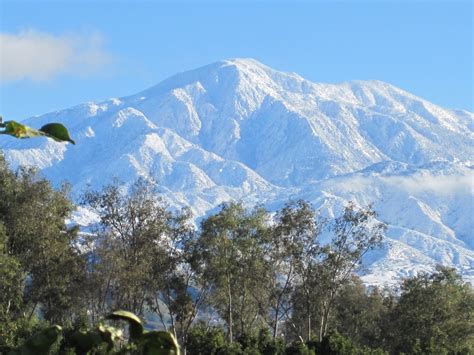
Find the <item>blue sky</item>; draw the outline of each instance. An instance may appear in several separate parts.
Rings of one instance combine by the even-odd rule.
[[[100,1],[44,1],[0,0],[1,62],[0,113],[6,119],[21,120],[30,116],[68,107],[82,102],[130,95],[151,86],[173,74],[227,58],[251,57],[279,70],[295,72],[312,81],[334,83],[351,80],[377,79],[388,82],[445,107],[473,110],[473,6],[471,1],[265,1]]]

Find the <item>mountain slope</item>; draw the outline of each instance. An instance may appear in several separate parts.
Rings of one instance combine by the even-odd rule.
[[[274,209],[289,198],[308,198],[327,215],[334,213],[351,199],[362,205],[373,203],[380,214],[380,218],[389,224],[388,236],[392,243],[386,249],[370,255],[366,261],[368,282],[384,282],[408,273],[431,268],[437,262],[456,266],[466,275],[474,278],[473,197],[474,115],[469,112],[444,109],[388,84],[377,81],[343,83],[338,85],[312,83],[295,74],[278,72],[250,59],[235,59],[219,62],[174,76],[136,95],[97,103],[89,103],[27,120],[34,128],[51,121],[63,122],[70,130],[78,145],[63,145],[43,139],[25,141],[3,140],[2,149],[12,165],[34,165],[56,184],[63,180],[71,182],[77,195],[88,183],[97,188],[116,177],[128,185],[140,176],[154,183],[173,206],[190,206],[197,217],[202,216],[222,202],[231,199],[242,199],[249,203],[264,202]]]

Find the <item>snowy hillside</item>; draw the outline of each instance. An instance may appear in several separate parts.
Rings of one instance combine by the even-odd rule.
[[[366,260],[368,283],[383,283],[419,270],[428,270],[438,263],[455,266],[474,282],[474,164],[474,114],[466,111],[444,109],[391,85],[377,81],[359,81],[335,85],[313,83],[295,74],[278,72],[252,59],[235,59],[215,63],[192,71],[178,74],[136,95],[97,103],[89,103],[27,120],[27,124],[37,128],[48,122],[62,122],[69,128],[77,146],[65,145],[41,138],[21,141],[3,138],[0,147],[12,165],[33,165],[42,170],[43,174],[57,184],[64,180],[72,183],[76,197],[88,183],[98,188],[116,176],[127,185],[140,176],[154,183],[173,206],[190,206],[197,217],[204,215],[221,203],[230,199],[242,199],[251,204],[262,202],[274,209],[289,198],[303,198],[311,201],[327,215],[335,214],[351,199],[362,205],[373,203],[380,216],[389,226],[387,234],[391,244],[383,250],[372,253]]]

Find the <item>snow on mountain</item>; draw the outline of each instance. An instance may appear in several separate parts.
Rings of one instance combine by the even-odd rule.
[[[474,178],[472,158],[474,154],[474,114],[466,111],[444,109],[389,84],[378,81],[358,81],[340,84],[313,83],[295,74],[279,72],[251,59],[233,59],[219,62],[174,76],[136,95],[97,103],[89,103],[25,120],[26,124],[37,127],[48,122],[61,122],[69,128],[78,145],[65,145],[41,138],[21,141],[2,139],[1,149],[13,166],[23,165],[34,166],[55,183],[70,181],[76,197],[89,184],[97,188],[117,177],[127,186],[140,176],[155,184],[172,206],[189,206],[197,217],[203,216],[222,202],[232,199],[241,199],[250,204],[263,202],[274,209],[290,198],[307,198],[329,216],[338,212],[350,199],[361,205],[372,204],[389,227],[387,234],[389,246],[367,256],[365,280],[371,283],[385,283],[421,270],[429,270],[437,263],[456,266],[467,278],[474,280],[474,249],[473,226]],[[87,211],[77,215],[78,221],[87,221]]]

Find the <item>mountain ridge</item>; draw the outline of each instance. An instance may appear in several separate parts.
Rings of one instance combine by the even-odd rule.
[[[388,238],[393,244],[384,253],[373,253],[366,261],[368,268],[365,278],[372,283],[390,282],[394,278],[430,268],[437,262],[455,266],[467,277],[474,277],[474,257],[472,209],[473,193],[474,115],[467,111],[447,110],[389,84],[378,81],[356,81],[339,84],[320,84],[311,82],[294,73],[282,73],[250,59],[232,59],[218,62],[176,75],[152,87],[133,95],[80,105],[27,120],[27,124],[39,126],[47,122],[60,121],[68,127],[77,143],[76,148],[43,139],[2,142],[2,149],[12,166],[27,165],[36,167],[57,185],[62,179],[71,182],[76,197],[88,183],[97,188],[118,176],[127,186],[139,176],[155,184],[172,206],[190,206],[196,217],[204,215],[228,199],[243,199],[247,204],[262,203],[275,207],[288,199],[305,198],[330,217],[351,199],[362,205],[373,203],[381,218],[389,224]],[[391,276],[384,277],[380,270]]]

